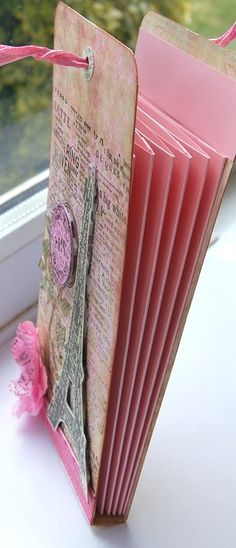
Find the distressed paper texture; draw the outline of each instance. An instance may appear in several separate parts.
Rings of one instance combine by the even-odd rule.
[[[49,191],[45,234],[41,264],[42,274],[38,318],[39,335],[43,359],[49,375],[49,399],[51,399],[53,389],[60,376],[65,346],[68,340],[73,300],[78,298],[73,287],[61,288],[54,283],[50,255],[50,217],[53,207],[59,202],[68,203],[73,211],[79,239],[84,205],[83,200],[85,180],[88,175],[88,164],[92,164],[97,170],[98,206],[95,218],[90,275],[88,286],[87,349],[87,361],[85,365],[88,450],[92,489],[96,492],[106,417],[109,390],[117,329],[126,238],[133,139],[137,89],[136,66],[132,52],[116,40],[80,16],[61,2],[57,9],[55,31],[55,48],[68,50],[78,55],[88,46],[93,49],[95,60],[95,69],[91,80],[85,81],[83,69],[54,66],[52,134]],[[64,430],[73,450],[73,441],[68,430]]]
[[[86,407],[84,403],[84,392],[86,357],[86,324],[88,299],[87,290],[88,273],[90,266],[90,255],[89,250],[92,239],[93,229],[94,208],[96,193],[96,187],[95,170],[89,167],[90,176],[86,179],[84,190],[84,209],[79,244],[75,281],[74,293],[76,297],[73,302],[69,335],[65,348],[62,368],[59,381],[54,387],[53,397],[48,410],[48,418],[55,430],[61,423],[68,429],[71,442],[79,465],[81,486],[87,502],[88,499],[88,488],[87,445],[85,433],[85,421]],[[64,245],[64,241],[59,234],[58,241],[62,250],[65,249]],[[51,237],[51,248],[54,243]]]

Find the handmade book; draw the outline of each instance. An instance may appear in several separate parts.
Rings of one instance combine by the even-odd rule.
[[[122,522],[127,519],[147,449],[169,378],[191,301],[236,151],[236,56],[214,43],[153,12],[147,14],[140,29],[135,53],[61,2],[57,8],[55,24],[55,48],[84,56],[88,61],[86,68],[55,66],[53,76],[53,103],[50,177],[43,249],[40,264],[42,272],[37,324],[41,359],[47,371],[48,386],[41,415],[81,502],[82,508],[91,524]]]

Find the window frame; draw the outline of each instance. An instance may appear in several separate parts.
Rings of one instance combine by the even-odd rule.
[[[17,323],[23,319],[36,319],[36,314],[40,275],[40,270],[38,265],[41,254],[42,240],[47,199],[47,191],[49,175],[49,170],[47,169],[19,185],[11,191],[0,197],[0,206],[4,211],[0,217],[0,291],[1,297],[0,318],[0,345],[12,337]]]

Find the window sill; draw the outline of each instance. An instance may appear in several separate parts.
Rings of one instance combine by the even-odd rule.
[[[32,308],[37,303],[39,286],[40,274],[38,265],[41,254],[42,239],[47,197],[47,189],[43,189],[6,211],[1,216],[0,229],[0,277],[1,283],[0,290],[1,296],[0,319],[0,342],[1,344],[11,336],[12,327],[8,327],[15,321],[18,316]],[[33,313],[35,317],[35,308]]]

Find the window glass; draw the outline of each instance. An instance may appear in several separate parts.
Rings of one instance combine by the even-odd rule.
[[[49,163],[50,135],[52,67],[46,63],[38,63],[31,58],[1,68],[0,93],[0,195],[46,169]],[[235,15],[235,0],[174,0],[158,0],[151,2],[136,0],[100,0],[73,0],[66,3],[134,49],[139,25],[145,13],[151,8],[186,25],[196,31],[209,36],[217,36],[233,23]],[[0,43],[14,45],[36,44],[49,47],[53,47],[53,23],[56,0],[39,0],[0,0]]]

